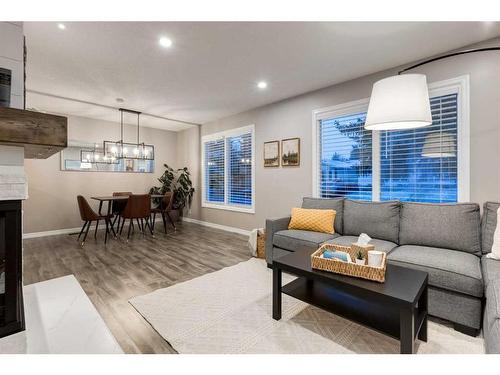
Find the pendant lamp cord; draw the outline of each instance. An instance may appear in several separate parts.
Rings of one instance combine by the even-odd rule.
[[[124,111],[120,110],[121,118],[121,136],[120,140],[123,145],[123,112]]]
[[[137,143],[139,146],[139,138],[140,140],[139,131],[140,128],[139,123],[139,119],[140,113],[137,113]]]
[[[478,52],[493,51],[500,51],[500,47],[487,47],[485,48],[481,48],[465,50],[451,53],[440,56],[426,60],[423,61],[399,71],[398,74],[399,75],[413,69],[429,63],[447,58],[460,55],[474,53]]]

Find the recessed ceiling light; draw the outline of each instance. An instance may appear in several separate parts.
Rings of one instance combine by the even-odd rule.
[[[263,89],[267,88],[267,82],[263,81],[259,81],[261,82],[258,82],[257,86],[259,89]]]
[[[66,29],[66,27],[63,23],[59,23],[58,26],[58,28],[62,30]]]
[[[172,40],[166,37],[161,37],[159,40],[159,44],[163,47],[167,48],[172,46],[173,43]]]

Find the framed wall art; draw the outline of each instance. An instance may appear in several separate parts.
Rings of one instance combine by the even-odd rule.
[[[279,167],[280,163],[280,142],[278,141],[270,141],[268,142],[264,142],[264,167]]]
[[[288,139],[283,139],[281,142],[281,151],[282,165],[283,167],[292,166],[300,166],[300,138],[290,138]]]

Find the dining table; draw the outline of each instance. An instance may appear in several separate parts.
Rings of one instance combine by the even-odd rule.
[[[91,199],[98,201],[99,201],[99,215],[103,215],[102,210],[104,202],[108,202],[107,212],[107,216],[111,214],[112,204],[113,201],[124,201],[128,200],[128,196],[122,196],[124,195],[120,196],[92,196]],[[151,199],[155,199],[162,198],[165,196],[162,194],[151,194]]]

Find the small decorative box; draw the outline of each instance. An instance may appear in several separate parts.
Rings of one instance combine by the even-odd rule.
[[[363,255],[364,260],[365,259],[368,259],[368,251],[371,251],[375,249],[375,246],[372,244],[360,245],[356,243],[352,243],[351,246],[352,250],[355,252],[356,256],[359,250]]]

